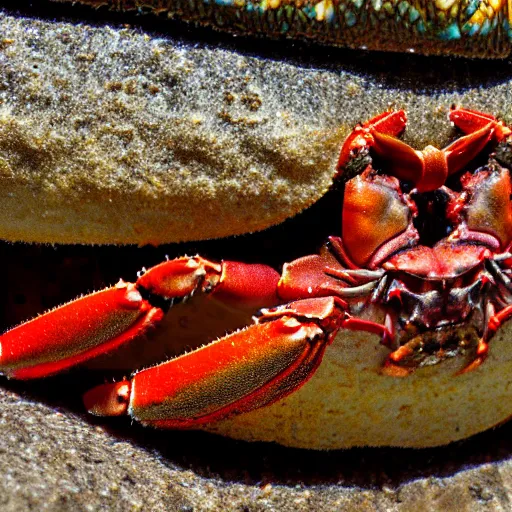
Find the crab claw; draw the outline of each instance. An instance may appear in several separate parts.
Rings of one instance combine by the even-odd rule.
[[[0,336],[0,369],[7,376],[18,379],[31,379],[53,374],[116,348],[130,339],[143,332],[162,318],[163,312],[144,299],[133,284],[120,282],[117,286],[80,298],[21,325]]]
[[[84,395],[84,403],[89,412],[98,415],[117,415],[127,413],[145,424],[166,428],[187,428],[222,419],[272,403],[301,387],[313,374],[320,363],[326,348],[345,319],[344,308],[335,297],[301,300],[281,307],[261,311],[261,316],[254,325],[229,335],[201,348],[164,363],[136,373],[130,381],[103,385],[92,389]]]
[[[255,265],[226,261],[216,264],[200,257],[185,257],[164,262],[149,269],[134,283],[120,282],[117,286],[85,296],[48,312],[5,333],[0,338],[0,371],[10,377],[20,379],[38,378],[53,374],[115,349],[121,345],[142,334],[161,320],[175,298],[185,298],[195,293],[205,293],[221,302],[252,313],[262,307],[274,305],[278,302],[276,289],[280,274],[265,265]]]
[[[445,148],[441,150],[433,146],[427,146],[421,151],[415,150],[407,144],[389,135],[373,131],[374,142],[372,149],[388,166],[388,173],[400,179],[413,182],[419,192],[426,192],[436,190],[445,184],[447,177],[461,170],[478,155],[493,138],[499,123],[490,121],[466,136],[460,138]]]
[[[130,381],[100,385],[84,394],[84,404],[89,412],[97,415],[114,416],[128,414],[144,424],[161,428],[192,428],[271,404],[297,390],[310,379],[321,362],[326,348],[332,341],[340,328],[365,331],[381,335],[385,345],[389,343],[391,335],[384,326],[349,316],[346,311],[346,304],[335,296],[300,300],[283,306],[262,310],[261,315],[252,326],[224,337],[206,346],[161,364],[136,373]]]
[[[420,152],[396,138],[405,128],[406,117],[404,111],[387,112],[372,119],[363,125],[356,127],[343,144],[338,163],[337,172],[341,174],[354,155],[366,147],[386,165],[386,174],[394,176],[401,180],[412,182],[419,192],[433,191],[444,185],[448,177],[462,169],[477,156],[489,142],[497,144],[512,133],[510,129],[491,115],[468,109],[457,108],[450,111],[450,120],[467,135],[460,138],[444,149],[428,146]]]

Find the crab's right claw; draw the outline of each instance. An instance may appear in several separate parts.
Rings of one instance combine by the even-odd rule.
[[[84,403],[89,412],[99,415],[114,415],[127,414],[147,425],[163,428],[192,428],[271,404],[297,390],[312,376],[319,365],[326,349],[340,328],[366,331],[386,336],[385,328],[374,323],[350,317],[345,310],[345,304],[335,296],[296,301],[287,305],[263,311],[256,324],[218,340],[201,348],[159,365],[136,373],[130,381],[103,385],[93,389],[84,395]]]
[[[84,403],[89,412],[99,415],[117,415],[129,412],[135,419],[152,426],[167,428],[187,428],[222,419],[272,403],[299,388],[310,378],[320,363],[326,347],[341,324],[345,314],[334,297],[298,301],[288,305],[262,311],[262,315],[254,325],[234,333],[196,350],[164,363],[136,373],[130,381],[103,385],[93,389],[84,395]]]

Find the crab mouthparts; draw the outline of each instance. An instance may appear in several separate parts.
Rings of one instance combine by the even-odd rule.
[[[456,357],[460,355],[474,358],[481,337],[479,335],[475,326],[463,324],[443,326],[421,332],[408,339],[405,343],[401,343],[401,347],[405,349],[400,351],[403,355],[399,360],[394,362],[401,366],[412,368],[435,365],[446,359]]]

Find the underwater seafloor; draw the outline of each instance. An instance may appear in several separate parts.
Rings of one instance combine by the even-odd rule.
[[[79,396],[87,377],[81,371],[38,382],[24,383],[0,380],[0,509],[7,511],[34,510],[69,511],[124,510],[221,511],[309,511],[510,510],[512,490],[512,425],[506,425],[449,446],[427,450],[361,448],[326,453],[289,449],[269,444],[247,444],[202,433],[157,431],[130,424],[129,420],[91,418],[83,413]],[[271,111],[286,110],[291,127],[304,124],[310,128],[296,144],[307,148],[307,138],[342,125],[347,127],[395,104],[406,108],[410,118],[407,140],[419,147],[449,139],[446,111],[454,103],[494,113],[511,123],[511,61],[485,61],[360,52],[231,37],[157,20],[43,3],[34,8],[30,2],[5,2],[0,18],[2,51],[17,44],[34,53],[37,81],[50,69],[69,85],[68,96],[80,95],[83,82],[66,59],[59,60],[52,52],[51,37],[83,39],[86,49],[73,45],[83,63],[102,50],[93,43],[119,45],[119,61],[128,47],[143,49],[157,39],[177,51],[185,63],[157,85],[174,89],[203,106],[204,125],[218,127],[218,118],[235,145],[249,137],[255,149],[273,133]],[[315,250],[325,236],[340,226],[335,190],[306,213],[268,232],[227,240],[158,248],[118,248],[36,247],[2,244],[0,250],[7,281],[2,293],[2,325],[6,327],[33,313],[99,285],[97,281],[83,286],[88,274],[100,272],[106,283],[115,282],[117,274],[130,279],[140,266],[155,263],[163,255],[199,251],[206,256],[260,260],[273,265]],[[4,59],[2,67],[3,126],[15,126],[18,115],[28,142],[32,124],[40,130],[45,101],[65,120],[68,103],[49,100],[34,83],[34,77],[16,81],[16,52]],[[209,70],[232,69],[236,62],[258,97],[256,103],[235,103],[240,96],[227,97],[222,88],[242,85],[233,78],[226,84],[202,79]],[[54,263],[78,258],[76,283]],[[32,159],[17,158],[20,168],[28,167],[48,153],[29,143]],[[284,158],[276,136],[276,147],[263,153],[279,168]],[[324,162],[321,146],[315,140],[309,156],[312,162]],[[146,87],[135,91],[135,96],[154,95],[156,91]],[[103,105],[84,105],[84,111],[90,116]],[[208,227],[215,212],[209,209],[203,224]],[[119,82],[124,81],[126,68],[112,65],[120,73]],[[11,132],[4,130],[0,136],[4,148]],[[28,57],[25,52],[18,68],[25,71]],[[134,114],[131,119],[137,135],[137,119],[145,120]],[[121,98],[133,109],[138,103]],[[191,93],[190,80],[198,85]],[[45,293],[52,297],[46,301],[40,299]],[[40,47],[41,33],[47,46]],[[120,138],[133,136],[122,131]],[[311,202],[314,192],[303,203]]]

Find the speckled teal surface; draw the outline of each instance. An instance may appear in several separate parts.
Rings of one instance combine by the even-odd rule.
[[[277,37],[303,38],[334,45],[377,50],[406,51],[428,54],[451,54],[485,58],[504,57],[510,53],[512,33],[507,2],[503,0],[397,0],[207,0],[80,0],[84,3],[120,10],[150,11],[202,24],[210,24],[216,28],[242,34],[254,34]]]

